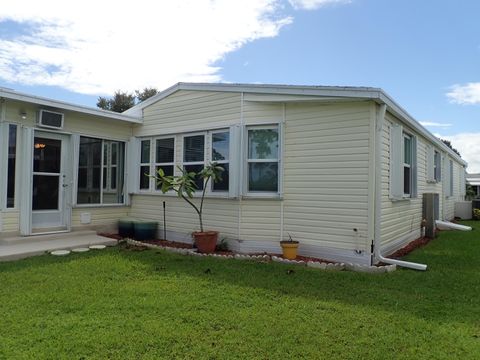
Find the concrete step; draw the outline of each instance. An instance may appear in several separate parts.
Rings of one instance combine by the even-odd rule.
[[[96,233],[91,231],[85,232],[81,232],[67,233],[61,234],[43,235],[23,237],[22,241],[11,240],[6,244],[0,244],[0,261],[10,261],[29,257],[43,254],[55,250],[70,250],[79,247],[87,247],[90,245],[101,245],[113,246],[117,244],[117,240],[112,239],[96,235]]]
[[[11,237],[0,239],[0,245],[9,245],[18,244],[39,242],[51,240],[58,239],[66,238],[74,236],[81,236],[96,235],[96,232],[91,230],[86,230],[82,231],[68,232],[67,231],[48,233],[50,234],[41,233],[43,234],[35,234],[28,236],[19,236]]]

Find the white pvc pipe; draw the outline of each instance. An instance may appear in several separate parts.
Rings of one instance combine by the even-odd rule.
[[[375,207],[374,214],[375,212],[374,223],[374,252],[376,260],[389,264],[395,264],[395,265],[412,269],[424,271],[427,269],[427,265],[416,263],[392,259],[382,256],[381,251],[381,217],[382,195],[382,173],[381,169],[382,159],[382,138],[383,126],[387,105],[381,103],[378,115],[376,118],[375,149]]]

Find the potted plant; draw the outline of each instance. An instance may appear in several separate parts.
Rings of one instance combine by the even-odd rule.
[[[194,231],[192,235],[195,244],[199,252],[206,253],[214,253],[218,237],[218,231],[204,231],[203,220],[203,209],[205,194],[209,181],[217,182],[221,180],[221,173],[225,170],[215,163],[211,163],[197,173],[193,172],[188,172],[178,166],[182,175],[172,176],[166,176],[163,170],[159,168],[156,174],[152,176],[157,182],[162,192],[165,193],[170,190],[176,192],[178,196],[185,200],[196,212],[199,219],[200,231]],[[203,190],[200,199],[200,203],[197,207],[193,200],[193,195],[198,188],[195,181],[198,176],[203,180]]]
[[[290,234],[288,234],[290,240],[286,240],[280,241],[281,248],[282,246],[283,257],[287,259],[292,260],[296,259],[297,255],[297,250],[299,245],[298,241],[293,240]]]

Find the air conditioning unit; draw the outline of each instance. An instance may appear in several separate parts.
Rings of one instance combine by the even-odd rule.
[[[43,109],[39,111],[38,116],[37,123],[39,127],[42,127],[54,129],[62,129],[63,127],[64,119],[64,115],[65,114],[61,113]]]

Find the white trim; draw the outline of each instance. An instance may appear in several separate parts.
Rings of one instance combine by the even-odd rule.
[[[30,235],[32,231],[32,181],[33,155],[34,129],[30,127],[21,127],[22,132],[21,151],[20,157],[21,161],[21,171],[16,173],[21,175],[21,183],[20,187],[22,190],[20,193],[20,231],[21,235]]]
[[[18,92],[13,90],[9,90],[4,88],[0,88],[0,98],[2,98],[19,101],[50,107],[57,109],[68,110],[72,111],[106,118],[119,120],[139,124],[143,123],[143,120],[139,117],[129,115],[120,113],[92,108],[51,99]]]
[[[55,129],[59,130],[63,129],[64,123],[64,113],[56,111],[53,111],[45,109],[40,109],[38,112],[37,122],[36,125],[41,128]],[[61,124],[58,128],[57,126],[43,124],[42,119],[43,121],[43,114],[48,112],[54,114],[61,115]]]
[[[386,104],[390,112],[398,117],[405,124],[413,129],[463,165],[468,164],[418,122],[399,105],[385,92],[381,88],[363,87],[318,86],[275,85],[269,84],[233,84],[211,83],[178,83],[126,111],[122,114],[140,117],[143,109],[160,100],[180,90],[214,91],[262,94],[285,95],[293,95],[309,97],[314,96],[321,98],[329,97],[335,101],[339,99],[368,100],[372,100],[379,104]],[[242,95],[242,105],[245,100],[244,95]],[[295,97],[295,101],[300,100]],[[289,101],[284,98],[283,101]]]

